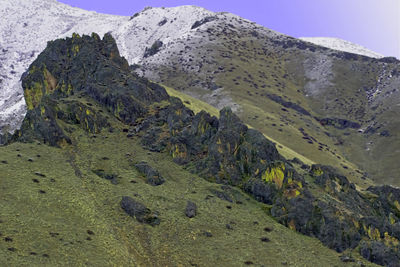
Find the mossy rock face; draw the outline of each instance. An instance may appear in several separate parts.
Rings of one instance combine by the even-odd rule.
[[[211,116],[205,112],[201,112],[195,115],[177,99],[171,98],[171,105],[161,108],[155,109],[138,125],[139,132],[143,132],[143,144],[152,151],[157,150],[163,147],[168,150],[176,163],[186,165],[209,180],[234,185],[241,185],[246,177],[261,177],[261,173],[267,168],[267,164],[273,161],[282,159],[272,142],[268,141],[260,132],[247,128],[229,108],[222,109],[220,113],[220,119]]]
[[[88,98],[104,107],[122,121],[131,124],[135,123],[138,118],[143,116],[147,111],[147,106],[153,102],[165,100],[169,98],[164,88],[139,77],[132,73],[126,60],[120,56],[114,39],[110,34],[106,34],[103,39],[94,33],[91,37],[74,34],[72,38],[49,42],[47,47],[32,64],[27,72],[23,75],[22,83],[28,108],[28,113],[21,129],[17,134],[25,140],[30,140],[34,137],[52,145],[58,145],[65,142],[70,143],[68,137],[58,125],[57,120],[64,120],[68,123],[74,123],[79,124],[90,133],[97,133],[108,125],[106,118],[79,100],[83,98]],[[68,103],[60,106],[61,100],[69,97]]]

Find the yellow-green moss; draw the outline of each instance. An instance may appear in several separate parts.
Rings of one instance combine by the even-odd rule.
[[[40,103],[42,96],[43,98],[43,93],[42,89],[43,87],[40,83],[36,82],[35,81],[31,87],[25,90],[24,94],[26,103],[29,111],[35,108]]]
[[[371,239],[375,240],[379,240],[380,238],[380,234],[379,230],[370,226],[368,229],[368,235]]]
[[[74,45],[71,49],[72,52],[75,57],[78,53],[79,53],[80,49],[78,45]]]
[[[400,211],[400,203],[396,200],[395,199],[394,204],[395,206],[398,211]]]
[[[384,235],[384,241],[385,245],[389,247],[394,246],[398,246],[399,244],[399,240],[394,237],[393,237],[388,234],[388,232],[385,232]]]
[[[313,171],[313,175],[315,176],[319,176],[323,175],[323,170],[320,168],[314,168]]]
[[[53,75],[45,68],[44,69],[43,73],[45,78],[44,84],[45,82],[45,86],[46,94],[48,94],[52,92],[56,89],[57,83],[57,81]]]
[[[263,174],[261,178],[267,182],[271,182],[275,183],[278,187],[278,188],[282,188],[284,179],[285,177],[285,166],[283,162],[277,162],[279,163],[275,163],[274,166],[269,167]]]
[[[396,221],[392,213],[391,212],[389,216],[390,224],[394,225],[392,224],[396,223]]]

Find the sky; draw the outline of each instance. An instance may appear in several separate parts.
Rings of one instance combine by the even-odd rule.
[[[172,7],[182,5],[197,5],[215,12],[227,11],[255,22],[273,30],[295,37],[335,37],[359,44],[369,49],[387,56],[394,56],[400,59],[400,0],[235,0],[126,0],[58,0],[61,2],[88,10],[92,10],[102,13],[130,16],[147,6],[158,7]]]

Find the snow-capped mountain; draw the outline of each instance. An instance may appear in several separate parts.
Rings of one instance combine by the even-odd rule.
[[[362,46],[339,38],[325,37],[301,37],[299,39],[332,49],[351,53],[363,55],[374,58],[382,58],[385,56],[384,55],[377,53]]]
[[[88,34],[95,32],[101,36],[110,31],[116,39],[122,55],[127,58],[129,64],[142,63],[145,49],[149,47],[157,40],[161,40],[167,54],[183,48],[185,41],[192,40],[205,41],[199,33],[192,29],[192,25],[197,21],[219,15],[221,19],[230,20],[235,19],[235,23],[254,25],[249,21],[232,14],[224,13],[215,13],[196,6],[183,6],[172,8],[147,8],[131,17],[127,17],[101,14],[91,11],[87,11],[60,3],[55,0],[0,0],[0,16],[2,20],[0,24],[0,119],[0,133],[5,131],[12,132],[18,128],[22,121],[26,111],[26,107],[20,80],[21,76],[36,57],[45,47],[48,41],[69,36],[73,33]],[[161,56],[149,61],[162,60]]]
[[[72,7],[53,0],[0,0],[0,132],[12,132],[19,127],[26,112],[26,107],[20,80],[21,76],[36,57],[45,47],[48,41],[69,36],[73,33],[88,34],[95,32],[101,36],[105,33],[111,32],[117,42],[122,56],[126,58],[130,64],[139,64],[149,71],[147,78],[154,78],[155,73],[151,71],[153,67],[162,64],[167,64],[174,55],[184,61],[188,63],[187,68],[194,72],[198,71],[198,66],[189,64],[196,55],[190,54],[186,47],[197,48],[197,53],[204,44],[211,44],[217,41],[218,31],[229,31],[235,35],[241,36],[243,31],[281,42],[289,39],[293,42],[293,38],[275,32],[247,20],[226,12],[216,13],[194,6],[183,6],[172,8],[147,8],[131,17],[127,17],[101,14]],[[160,50],[156,56],[144,57],[145,50],[151,47],[156,41],[160,41]],[[348,45],[341,45],[334,48],[347,50]],[[223,101],[213,95],[209,101]],[[229,101],[221,103],[216,107],[230,105]],[[216,26],[214,31],[211,35],[209,27]],[[213,60],[203,55],[206,62]],[[219,91],[215,90],[215,94],[223,94]]]

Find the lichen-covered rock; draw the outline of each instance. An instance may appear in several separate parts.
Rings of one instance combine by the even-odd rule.
[[[197,212],[197,206],[194,202],[188,201],[185,209],[185,214],[188,218],[192,218],[196,216]]]
[[[136,169],[146,177],[146,183],[147,183],[153,186],[157,186],[162,185],[165,181],[165,179],[161,176],[159,172],[152,167],[146,162],[141,162],[137,164],[135,164]]]
[[[121,208],[130,216],[136,218],[137,221],[143,223],[149,224],[153,226],[158,225],[160,224],[160,220],[157,215],[150,210],[143,204],[139,202],[128,196],[124,196],[121,201],[120,204]]]
[[[75,33],[72,38],[61,39],[49,42],[47,47],[30,66],[28,71],[22,76],[22,84],[27,105],[28,111],[21,130],[15,134],[23,140],[28,141],[37,139],[54,146],[58,146],[71,142],[68,136],[59,125],[57,120],[63,120],[68,123],[79,124],[88,132],[95,133],[108,126],[106,119],[88,104],[78,100],[84,98],[92,100],[115,115],[120,120],[129,124],[134,124],[138,118],[148,112],[148,105],[154,102],[158,102],[169,98],[164,88],[132,73],[126,60],[120,56],[114,39],[110,34],[106,34],[102,39],[96,34],[80,36]],[[63,105],[61,100],[69,102]]]
[[[381,242],[375,241],[373,241],[369,243],[367,242],[362,242],[360,246],[360,254],[366,259],[370,261],[379,265],[389,266],[393,267],[398,266],[400,265],[400,258],[398,252],[386,246]]]
[[[259,201],[270,205],[275,203],[275,199],[277,195],[278,191],[275,185],[270,183],[266,183],[260,179],[252,178],[246,182],[243,188],[245,192],[246,192],[254,196],[255,199]]]

